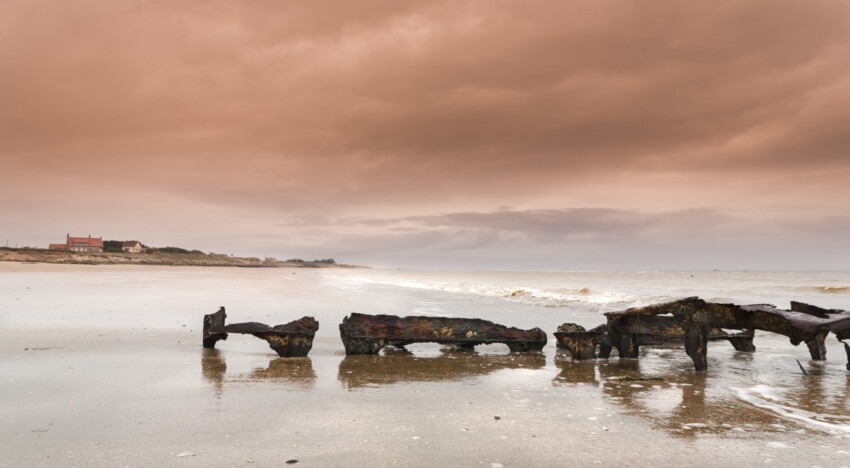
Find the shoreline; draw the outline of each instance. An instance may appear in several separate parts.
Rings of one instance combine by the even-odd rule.
[[[541,353],[510,353],[508,346],[493,344],[467,352],[431,344],[412,344],[406,352],[389,349],[377,356],[346,356],[337,325],[354,310],[383,315],[409,313],[481,318],[522,328],[553,330],[565,320],[589,327],[599,323],[601,310],[585,296],[554,308],[475,294],[480,285],[553,291],[587,287],[618,308],[640,297],[670,296],[702,284],[702,280],[670,275],[647,280],[644,276],[566,275],[545,279],[528,275],[439,275],[379,270],[291,270],[117,266],[31,265],[0,262],[0,447],[5,465],[41,467],[65,465],[110,466],[136,465],[141,458],[157,466],[279,466],[282,460],[299,460],[298,466],[505,466],[622,465],[625,459],[641,466],[674,467],[695,465],[849,466],[850,381],[843,363],[811,361],[805,346],[792,347],[783,336],[758,335],[756,353],[740,353],[726,343],[708,343],[709,372],[697,373],[683,348],[643,346],[640,359],[572,361],[550,341]],[[267,343],[251,336],[234,335],[211,350],[202,347],[202,317],[224,304],[234,322],[284,323],[309,314],[321,324],[308,357],[280,359]],[[850,275],[797,276],[763,275],[742,282],[740,275],[722,275],[699,292],[708,297],[755,303],[822,297],[813,289],[798,289],[825,283],[850,284]],[[462,294],[404,287],[412,278],[439,285],[466,284],[472,288]],[[842,307],[847,296],[825,296],[823,306]],[[839,341],[828,340],[828,356],[843,356]],[[801,375],[798,358],[810,375]]]
[[[188,253],[142,253],[138,254],[105,252],[101,253],[83,253],[33,248],[16,248],[0,247],[0,262],[11,262],[29,264],[107,265],[182,266],[221,267],[260,268],[369,268],[364,266],[341,264],[331,264],[318,261],[287,261],[270,258],[262,259],[255,257],[239,257],[220,254]]]

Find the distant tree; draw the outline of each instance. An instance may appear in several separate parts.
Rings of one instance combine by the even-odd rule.
[[[158,250],[158,253],[164,253],[189,254],[190,252],[189,250],[177,247],[163,247]]]
[[[113,240],[107,240],[103,242],[103,252],[122,252],[123,241]]]
[[[333,258],[330,258],[326,259],[314,260],[313,263],[330,264],[336,264],[335,260]]]

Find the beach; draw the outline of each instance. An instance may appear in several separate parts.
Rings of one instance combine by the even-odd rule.
[[[0,466],[279,466],[290,460],[297,466],[616,466],[850,466],[850,376],[841,344],[829,337],[827,362],[811,362],[806,346],[794,347],[782,336],[757,333],[755,354],[737,352],[725,342],[709,345],[709,372],[697,373],[681,347],[641,349],[641,359],[574,362],[557,350],[551,334],[562,321],[592,327],[604,321],[603,312],[695,295],[708,299],[785,306],[792,299],[832,308],[850,308],[850,273],[816,272],[451,272],[400,270],[272,269],[22,264],[2,262],[0,274]],[[350,313],[476,317],[519,328],[540,327],[550,335],[543,353],[510,354],[503,345],[479,346],[474,353],[427,344],[409,346],[410,353],[388,349],[379,356],[344,356],[337,325]],[[228,322],[284,323],[310,314],[321,324],[308,358],[278,358],[263,340],[235,334],[212,350],[201,347],[201,320],[220,306],[227,306]],[[802,375],[796,359],[810,372]]]

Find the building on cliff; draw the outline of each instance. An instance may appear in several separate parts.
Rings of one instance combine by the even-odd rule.
[[[144,250],[142,244],[138,241],[123,241],[122,247],[122,251],[129,253],[140,253]]]
[[[93,238],[89,235],[88,237],[72,237],[68,234],[66,234],[66,244],[49,244],[49,250],[62,250],[76,252],[103,252],[103,242],[102,238]]]

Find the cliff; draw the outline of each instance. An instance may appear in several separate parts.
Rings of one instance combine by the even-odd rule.
[[[186,253],[150,253],[140,254],[118,253],[85,253],[43,249],[25,248],[17,249],[0,247],[0,261],[4,261],[28,263],[52,263],[57,264],[128,265],[132,264],[145,265],[186,266],[240,267],[271,268],[360,268],[353,265],[332,264],[312,261],[284,261],[268,258],[264,260],[254,257],[238,257],[219,254],[205,254],[200,252]]]

